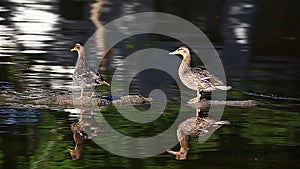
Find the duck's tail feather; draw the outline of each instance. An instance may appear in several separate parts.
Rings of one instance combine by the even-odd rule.
[[[96,78],[96,83],[100,84],[101,85],[105,85],[110,86],[110,84],[103,80],[97,79]]]
[[[104,80],[102,76],[98,71],[96,74],[100,79],[101,81],[105,81]]]
[[[215,86],[217,89],[222,90],[229,90],[233,87],[229,86]]]
[[[110,86],[110,84],[105,81],[104,80],[101,74],[97,72],[96,75],[97,75],[95,81],[96,79],[96,83],[100,85],[105,85]]]
[[[213,124],[216,125],[229,125],[231,123],[228,121],[217,121]]]

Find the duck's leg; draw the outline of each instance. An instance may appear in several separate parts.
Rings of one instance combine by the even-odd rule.
[[[84,95],[84,91],[82,87],[81,89],[81,93],[79,98],[76,99],[82,99]]]
[[[200,102],[203,98],[203,91],[200,91]]]
[[[82,121],[83,115],[83,111],[84,110],[80,109],[80,117],[79,122]]]
[[[196,109],[196,118],[198,119],[199,118],[203,118],[203,111],[202,113],[200,109]]]
[[[82,86],[81,91],[80,99],[81,97],[82,99],[84,95],[84,91]]]
[[[199,89],[197,89],[197,101],[200,102],[202,98],[202,91]]]
[[[92,90],[91,99],[93,97],[95,92],[95,88],[92,88]]]
[[[188,145],[188,141],[189,135],[186,135],[185,137],[184,135],[182,139],[180,139],[180,150],[178,151],[174,151],[170,149],[167,150],[168,153],[175,155],[175,158],[178,160],[185,160],[187,156],[187,154],[189,150]]]

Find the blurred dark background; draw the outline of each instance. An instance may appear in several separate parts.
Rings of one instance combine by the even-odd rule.
[[[0,52],[1,70],[0,81],[13,82],[15,86],[22,85],[45,85],[56,88],[66,86],[60,84],[69,84],[71,70],[76,60],[75,54],[70,54],[69,49],[77,42],[85,42],[97,29],[97,25],[90,20],[92,10],[95,6],[99,6],[97,17],[100,22],[104,24],[127,14],[150,11],[164,12],[176,15],[190,21],[202,30],[214,44],[219,53],[224,65],[229,83],[240,90],[280,95],[288,97],[299,97],[299,53],[297,49],[299,42],[299,2],[295,0],[284,1],[280,0],[266,0],[262,1],[250,0],[214,0],[210,1],[198,0],[190,0],[185,2],[177,0],[170,0],[158,1],[152,0],[140,1],[136,0],[126,1],[112,0],[108,1],[72,0],[45,0],[33,1],[1,0],[0,5],[0,31],[1,35]],[[162,44],[157,40],[151,42],[164,49],[171,50],[177,45],[172,41]],[[126,55],[126,45],[119,47],[113,55]],[[55,77],[49,77],[49,73],[56,73]],[[138,49],[142,47],[137,45],[133,46]],[[112,56],[112,60],[117,58]]]
[[[211,41],[218,52],[225,68],[227,81],[233,88],[227,95],[229,99],[253,99],[262,102],[260,106],[247,108],[227,107],[222,118],[230,121],[232,125],[220,129],[206,142],[200,145],[197,139],[190,140],[191,149],[186,162],[176,161],[169,153],[143,159],[130,159],[112,154],[102,149],[89,139],[84,144],[82,160],[72,161],[66,148],[74,144],[69,124],[76,118],[56,107],[51,109],[46,108],[26,109],[8,108],[6,104],[0,102],[0,168],[154,168],[223,168],[299,168],[300,145],[299,114],[300,59],[299,54],[300,0],[178,0],[0,0],[0,90],[2,95],[19,93],[12,100],[28,96],[33,97],[49,97],[48,93],[57,90],[72,90],[72,75],[77,57],[70,50],[76,42],[85,42],[100,27],[119,17],[139,12],[162,12],[176,15],[189,21],[201,29]],[[150,38],[146,36],[127,38],[112,49],[108,61],[101,65],[101,72],[106,80],[110,81],[116,67],[131,53],[152,46],[170,51],[179,46],[180,42],[160,36]],[[117,116],[115,110],[109,109],[104,112],[121,131],[136,133],[160,133],[160,125],[163,129],[168,128],[169,119],[150,127],[142,125],[135,127],[130,126]],[[178,111],[178,102],[172,102],[170,106],[173,110],[166,114],[176,119],[174,112]],[[159,86],[161,81],[155,74],[144,78]],[[201,62],[193,60],[193,66],[199,66]],[[124,74],[119,74],[118,77],[125,78]],[[194,110],[185,110],[190,112],[194,116]],[[131,86],[134,90],[139,86]]]

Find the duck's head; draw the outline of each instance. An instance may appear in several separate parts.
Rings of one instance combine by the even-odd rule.
[[[179,54],[177,55],[182,55],[183,57],[182,63],[190,64],[191,59],[190,56],[190,52],[188,48],[183,46],[184,47],[179,47],[178,49],[174,51],[169,53],[171,55],[175,55]]]
[[[174,55],[178,54],[184,56],[182,57],[189,56],[190,56],[190,52],[188,48],[183,46],[184,47],[179,47],[178,49],[174,51],[169,53],[170,55]]]
[[[82,56],[84,55],[84,48],[82,44],[78,43],[74,44],[76,45],[70,50],[73,51],[77,51],[81,57]]]

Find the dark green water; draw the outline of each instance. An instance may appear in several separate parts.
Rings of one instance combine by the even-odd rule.
[[[200,144],[197,139],[189,139],[190,150],[185,161],[176,161],[172,155],[165,153],[152,157],[140,159],[121,157],[104,150],[91,140],[84,140],[81,160],[72,161],[67,148],[75,148],[70,125],[78,118],[79,114],[63,111],[63,107],[41,108],[17,108],[16,106],[0,103],[0,168],[163,168],[277,168],[299,168],[300,146],[300,118],[299,85],[300,63],[298,46],[299,36],[299,3],[292,1],[230,1],[214,0],[210,2],[202,1],[194,1],[183,5],[181,1],[175,1],[148,1],[144,3],[137,1],[113,1],[105,2],[101,11],[100,19],[104,24],[125,14],[148,11],[156,11],[174,14],[184,18],[196,25],[210,38],[220,55],[226,71],[227,81],[233,88],[228,94],[228,99],[234,100],[243,99],[253,99],[262,103],[255,107],[226,107],[221,119],[230,121],[231,125],[220,128],[204,143]],[[90,5],[96,2],[90,1],[73,1],[69,0],[53,1],[33,1],[29,3],[25,1],[3,0],[0,4],[0,86],[1,93],[22,93],[24,98],[44,97],[61,90],[71,90],[72,86],[71,77],[76,59],[75,54],[68,52],[77,41],[85,42],[95,30],[95,26],[89,18]],[[169,104],[169,109],[156,124],[146,126],[139,124],[131,125],[126,121],[119,118],[118,113],[114,108],[105,108],[102,112],[120,131],[133,136],[150,136],[161,132],[171,124],[178,110],[178,98],[173,98]],[[141,37],[135,37],[118,44],[114,49],[109,64],[102,67],[105,80],[111,78],[114,69],[125,57],[133,52],[151,45],[167,50],[172,50],[181,44],[175,41],[166,40],[161,37],[148,39]],[[165,89],[172,96],[178,94],[178,89],[173,85],[162,85],[158,79],[154,84]],[[145,94],[142,88],[138,84],[132,86],[133,93]],[[141,82],[158,78],[149,76],[148,78],[139,77]],[[184,110],[193,116],[195,110]],[[200,65],[195,59],[193,65]],[[109,87],[101,90],[108,91]],[[127,78],[120,74],[120,78]],[[174,149],[179,149],[178,144]]]

